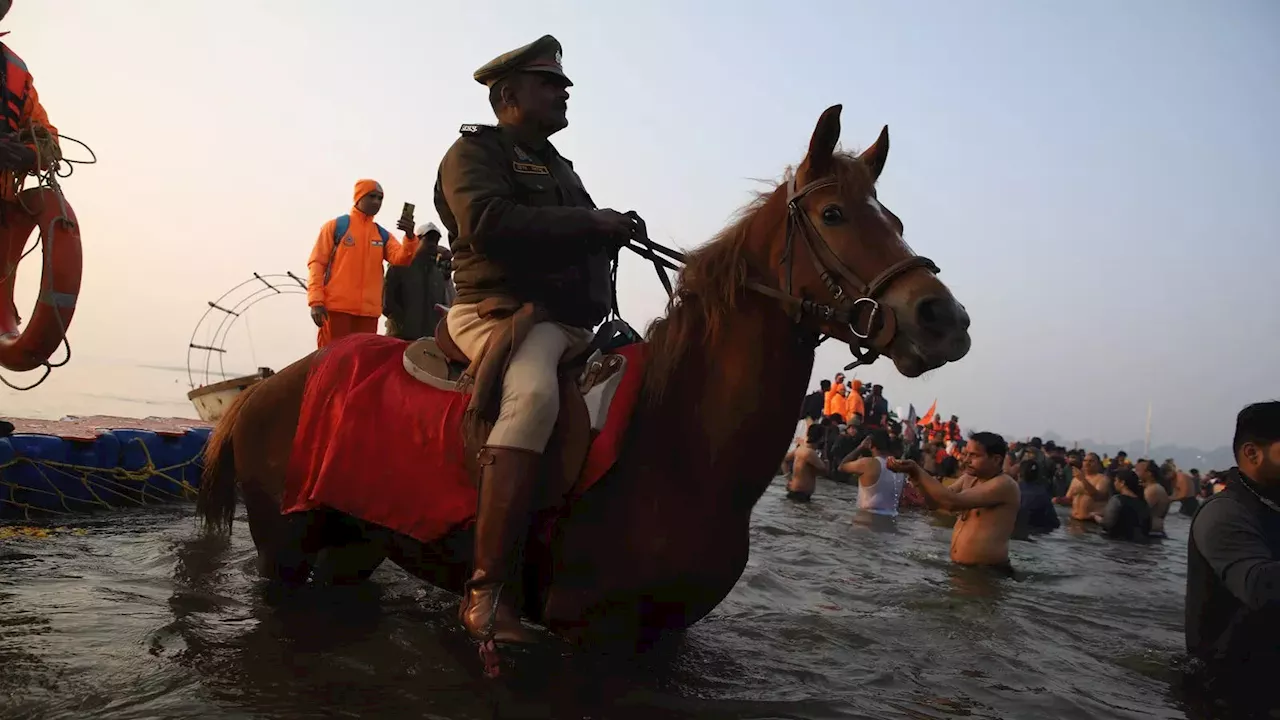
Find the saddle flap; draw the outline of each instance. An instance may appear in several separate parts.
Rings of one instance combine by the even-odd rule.
[[[579,481],[595,433],[588,410],[575,378],[563,375],[559,385],[560,407],[551,437],[547,446],[543,463],[544,487],[541,504],[543,508],[554,509],[562,507]]]

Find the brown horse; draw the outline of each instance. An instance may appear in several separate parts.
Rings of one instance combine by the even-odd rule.
[[[820,117],[804,160],[779,187],[762,195],[713,241],[688,256],[666,316],[654,322],[647,333],[650,358],[641,399],[616,466],[560,517],[551,543],[529,542],[524,575],[525,615],[572,642],[649,642],[669,630],[683,629],[707,615],[733,589],[748,559],[749,515],[773,477],[791,440],[821,334],[891,357],[901,373],[911,378],[963,357],[969,350],[969,318],[927,260],[914,255],[902,239],[902,223],[877,200],[875,186],[888,154],[887,127],[872,146],[858,156],[837,152],[840,105]],[[313,353],[245,392],[222,419],[209,444],[198,508],[211,530],[229,529],[238,482],[263,570],[269,572],[281,553],[297,552],[298,539],[286,532],[280,501]],[[331,511],[323,527],[307,536],[308,550],[325,549],[333,568],[318,575],[367,577],[386,557],[434,586],[459,593],[469,570],[471,539],[467,529],[428,545]]]

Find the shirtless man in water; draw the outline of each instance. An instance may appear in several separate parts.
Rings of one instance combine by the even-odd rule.
[[[1150,460],[1141,460],[1135,468],[1143,487],[1143,497],[1150,508],[1151,518],[1151,534],[1160,538],[1165,535],[1163,525],[1172,501],[1169,494],[1160,483],[1160,467]]]
[[[1103,473],[1101,460],[1096,453],[1088,453],[1085,457],[1082,468],[1075,471],[1074,476],[1066,495],[1071,504],[1071,519],[1082,522],[1093,522],[1093,515],[1101,515],[1109,497],[1108,488],[1110,484],[1109,478]]]
[[[816,486],[817,475],[827,469],[818,452],[822,446],[826,437],[826,428],[820,425],[811,425],[806,432],[806,443],[791,450],[784,459],[784,465],[790,464],[792,468],[787,487],[787,499],[799,502],[809,502]]]
[[[1020,504],[1020,490],[1015,480],[1001,471],[1007,454],[1007,444],[1001,436],[987,431],[971,434],[962,456],[965,473],[953,486],[945,487],[913,462],[893,459],[888,460],[888,469],[903,473],[920,488],[928,500],[944,509],[958,512],[950,549],[951,560],[957,564],[995,567],[1009,572],[1013,571],[1008,556],[1009,540],[1015,528]]]

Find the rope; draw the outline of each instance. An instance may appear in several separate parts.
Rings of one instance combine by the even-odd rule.
[[[0,541],[16,539],[44,539],[56,534],[70,534],[74,536],[83,536],[88,534],[87,530],[80,528],[54,527],[56,528],[27,526],[0,526]]]
[[[200,455],[178,464],[162,467],[156,465],[147,446],[139,438],[131,441],[143,450],[144,463],[135,471],[120,467],[100,468],[64,462],[18,457],[0,464],[0,507],[7,505],[17,508],[25,519],[30,520],[36,514],[66,516],[83,514],[85,505],[95,508],[112,509],[131,506],[135,507],[193,499],[198,489],[181,478],[186,468],[198,466]],[[43,487],[33,487],[31,483],[20,485],[6,471],[19,466],[30,466],[39,474]],[[52,476],[71,477],[87,491],[87,498],[69,497],[59,486]],[[53,499],[38,507],[21,499],[22,495]],[[160,485],[171,483],[180,489],[177,493]],[[56,504],[60,509],[50,507]]]
[[[34,146],[36,158],[34,169],[23,174],[11,170],[0,173],[0,186],[11,191],[22,211],[35,215],[22,194],[29,178],[36,178],[35,188],[47,188],[53,190],[59,204],[60,213],[49,224],[48,229],[40,225],[37,239],[21,255],[17,263],[6,271],[4,280],[8,280],[19,264],[40,244],[45,245],[45,257],[52,257],[53,223],[73,224],[68,216],[66,201],[57,179],[69,177],[77,164],[97,164],[96,154],[87,144],[65,135],[55,138],[44,125],[29,124],[17,132],[17,141]],[[41,385],[50,375],[53,369],[64,366],[70,362],[72,352],[67,335],[67,323],[62,317],[60,308],[55,305],[54,310],[66,356],[59,362],[43,361],[44,371],[40,378],[28,385],[18,387],[0,374],[0,383],[16,391],[29,391]],[[76,143],[89,152],[90,160],[76,160],[64,158],[59,144],[60,140]],[[65,172],[61,172],[63,160],[67,163]]]

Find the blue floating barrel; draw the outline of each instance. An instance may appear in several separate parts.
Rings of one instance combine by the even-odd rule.
[[[158,446],[154,458],[158,471],[148,482],[150,489],[159,493],[154,498],[163,501],[172,501],[180,498],[184,495],[183,483],[186,470],[186,464],[190,459],[190,453],[184,435],[158,435]]]
[[[70,489],[67,494],[77,502],[71,509],[79,511],[102,509],[104,505],[116,506],[120,498],[121,487],[113,472],[120,460],[120,444],[118,439],[109,433],[99,435],[94,441],[67,440],[67,462],[77,467],[65,472]]]
[[[11,473],[16,471],[10,464],[15,460],[16,454],[9,437],[0,438],[0,519],[10,518],[18,515],[18,509],[10,502],[14,489],[12,482]]]
[[[109,433],[116,437],[120,445],[119,467],[130,472],[137,472],[146,469],[148,458],[158,469],[167,465],[167,449],[159,436],[153,431],[125,429],[127,430],[114,430]],[[156,480],[152,474],[144,478],[130,480],[122,482],[121,491],[132,504],[146,504],[149,500],[159,500],[150,484]]]
[[[204,449],[212,432],[210,428],[194,428],[187,431],[182,438],[182,449],[181,453],[182,461],[188,463],[183,467],[182,479],[193,488],[199,488],[200,478],[204,468],[203,457]]]
[[[67,501],[73,485],[65,473],[50,468],[45,462],[67,463],[67,442],[52,435],[14,434],[6,440],[13,453],[15,463],[2,471],[6,492],[4,496],[7,507],[3,509],[6,516],[25,517],[31,510],[67,512],[69,508]]]

